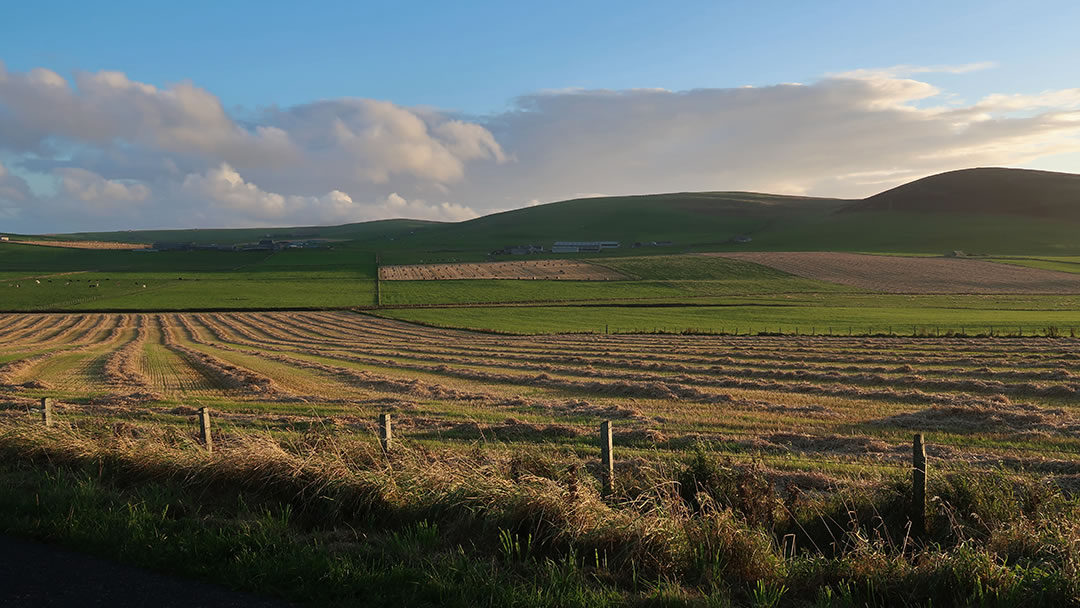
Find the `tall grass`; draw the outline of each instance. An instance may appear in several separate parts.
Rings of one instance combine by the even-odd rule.
[[[622,494],[607,500],[600,497],[595,462],[540,449],[450,451],[400,445],[387,456],[372,441],[326,428],[282,440],[258,433],[221,436],[212,455],[177,430],[98,420],[50,428],[13,421],[0,424],[0,472],[11,489],[0,500],[6,530],[52,538],[108,554],[312,603],[347,603],[366,593],[372,604],[607,605],[623,604],[796,606],[801,605],[1072,605],[1080,603],[1080,514],[1075,503],[1054,486],[1001,474],[951,475],[933,480],[927,536],[913,539],[906,531],[906,483],[902,476],[871,485],[837,487],[826,493],[779,487],[765,469],[728,464],[700,445],[681,464],[641,461],[619,471]],[[393,582],[406,584],[407,591],[391,592]]]

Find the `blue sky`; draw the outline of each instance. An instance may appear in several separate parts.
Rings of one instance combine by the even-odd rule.
[[[0,61],[9,75],[7,93],[0,87],[0,113],[19,125],[34,121],[17,115],[49,106],[33,70],[45,69],[67,80],[74,98],[54,101],[57,112],[79,105],[84,120],[112,124],[100,113],[118,105],[117,81],[97,100],[77,82],[79,74],[122,73],[126,83],[152,84],[159,93],[187,86],[207,93],[197,104],[221,104],[225,118],[194,110],[182,130],[146,134],[177,111],[175,95],[135,100],[139,87],[123,84],[134,112],[159,103],[138,134],[119,123],[112,136],[69,125],[67,131],[47,132],[48,117],[38,116],[40,132],[0,131],[0,196],[6,196],[9,221],[38,228],[50,223],[49,204],[65,222],[97,227],[114,220],[123,200],[137,208],[132,220],[146,225],[177,222],[147,208],[174,208],[184,200],[183,185],[221,178],[234,190],[207,189],[196,197],[201,201],[215,192],[235,202],[244,191],[258,200],[184,216],[205,223],[292,221],[310,213],[317,222],[408,212],[449,219],[569,196],[677,189],[774,189],[843,196],[860,196],[887,182],[854,184],[842,175],[893,175],[898,180],[970,163],[990,162],[1080,172],[1080,153],[1065,144],[1077,135],[1061,127],[1061,113],[1076,110],[1070,93],[1060,93],[1052,106],[1034,97],[1080,87],[1079,3],[1073,2],[682,2],[669,6],[654,2],[353,2],[285,3],[263,2],[38,2],[7,3],[0,18]],[[724,112],[732,91],[748,85],[776,93],[756,105],[791,98],[783,83],[800,83],[822,94],[802,103],[829,103],[825,85],[853,75],[865,86],[850,99],[863,99],[859,108],[807,106],[807,121],[867,109],[866,91],[912,109],[965,107],[983,123],[961,147],[939,155],[945,162],[902,164],[900,150],[882,156],[880,167],[847,160],[832,151],[817,178],[781,163],[770,178],[745,179],[697,161],[712,148],[726,149],[729,126],[718,125],[706,109]],[[384,109],[381,102],[417,116],[434,140],[416,156],[383,159],[357,147],[355,161],[315,179],[306,160],[338,123],[328,115],[344,111],[356,147],[384,119],[410,134],[406,117]],[[668,137],[689,125],[669,123],[674,112],[709,124],[709,137],[667,141],[666,148],[687,156],[695,171],[671,172],[659,179],[620,180],[620,171],[666,164],[648,149],[631,158],[621,152],[644,141],[611,136],[612,130]],[[602,179],[560,174],[556,143],[545,149],[531,144],[570,124],[577,130],[565,133],[570,154],[605,157],[603,141],[618,142],[621,165],[597,168]],[[600,111],[595,105],[608,104],[601,116],[626,115],[626,125],[613,120],[608,131],[583,137],[580,112]],[[1046,118],[1029,130],[1055,129],[1055,140],[1019,141],[1017,119],[1034,114]],[[232,138],[270,127],[283,130],[282,138],[251,143],[250,153],[239,153]],[[894,98],[884,90],[912,80],[935,89]],[[982,111],[981,99],[1019,95],[1032,98]],[[925,145],[944,145],[928,133],[920,145],[906,151],[920,158],[936,156]],[[335,191],[348,196],[353,206],[317,202]],[[676,94],[653,99],[630,92],[654,87]],[[714,91],[716,97],[690,102],[685,91]],[[776,146],[790,152],[793,142],[772,131]],[[474,125],[489,135],[444,125],[458,122]],[[1028,150],[1011,156],[1000,151],[1012,144]],[[602,89],[618,96],[600,101],[591,93]],[[294,166],[297,178],[282,179],[283,166]],[[487,191],[477,185],[479,179],[498,184]],[[321,127],[303,122],[318,113]],[[369,100],[360,111],[352,100]]]

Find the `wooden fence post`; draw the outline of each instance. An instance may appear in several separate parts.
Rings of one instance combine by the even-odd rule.
[[[923,440],[923,434],[914,434],[913,447],[912,472],[912,499],[911,510],[912,534],[919,537],[925,533],[926,490],[927,464],[925,446]]]
[[[376,307],[381,307],[381,258],[379,253],[375,253],[375,268],[376,272],[375,283],[375,301]]]
[[[614,491],[614,481],[613,448],[612,430],[611,421],[605,421],[601,423],[600,431],[603,484],[603,495],[608,496],[612,495]]]
[[[383,413],[379,415],[378,424],[378,430],[380,445],[385,454],[390,451],[392,442],[392,436],[391,415],[388,413]]]
[[[48,427],[52,425],[53,419],[53,408],[54,400],[51,398],[41,398],[42,414],[42,419],[44,426]]]
[[[201,439],[207,451],[212,453],[213,449],[210,418],[210,410],[206,407],[199,408],[200,432]]]

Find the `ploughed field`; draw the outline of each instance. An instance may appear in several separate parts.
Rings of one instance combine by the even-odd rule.
[[[796,276],[886,293],[940,294],[1080,294],[1080,275],[1060,270],[1005,264],[962,258],[912,257],[823,252],[742,252],[738,253],[708,254],[764,265]]]
[[[907,338],[889,337],[582,335],[506,336],[430,328],[348,312],[270,312],[260,313],[70,314],[0,314],[0,416],[22,418],[41,396],[56,397],[58,417],[74,422],[118,418],[131,425],[171,425],[193,435],[195,407],[212,407],[218,440],[225,443],[246,430],[294,432],[317,427],[372,436],[377,413],[392,412],[395,437],[412,444],[470,448],[480,442],[502,448],[542,443],[588,455],[597,451],[595,433],[600,421],[612,419],[618,460],[681,457],[700,441],[738,461],[754,459],[798,485],[826,488],[834,479],[872,476],[908,468],[912,433],[925,431],[935,468],[1004,469],[1052,477],[1069,489],[1080,480],[1080,341],[1070,338]]]

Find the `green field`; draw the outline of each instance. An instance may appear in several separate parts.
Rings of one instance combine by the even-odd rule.
[[[1045,332],[1050,327],[1067,336],[1080,329],[1080,304],[1075,296],[1001,296],[987,297],[873,295],[838,295],[764,299],[760,298],[731,299],[692,306],[565,306],[422,308],[378,311],[381,316],[442,327],[465,328],[516,334],[530,334],[559,332],[620,333],[637,332],[770,333],[865,334],[892,333],[904,335],[927,333],[1008,334]]]
[[[853,291],[848,287],[796,277],[761,265],[735,260],[697,256],[660,256],[611,259],[604,259],[601,263],[635,279],[626,281],[469,280],[437,281],[384,281],[382,285],[382,305],[388,306],[454,304],[591,301],[678,301],[714,297],[748,295],[818,293],[839,293]]]
[[[301,250],[220,252],[214,251],[162,252],[100,251],[4,244],[0,249],[0,295],[0,309],[11,311],[60,310],[180,310],[214,308],[344,307],[373,305],[375,300],[375,257],[369,252],[347,248]]]

